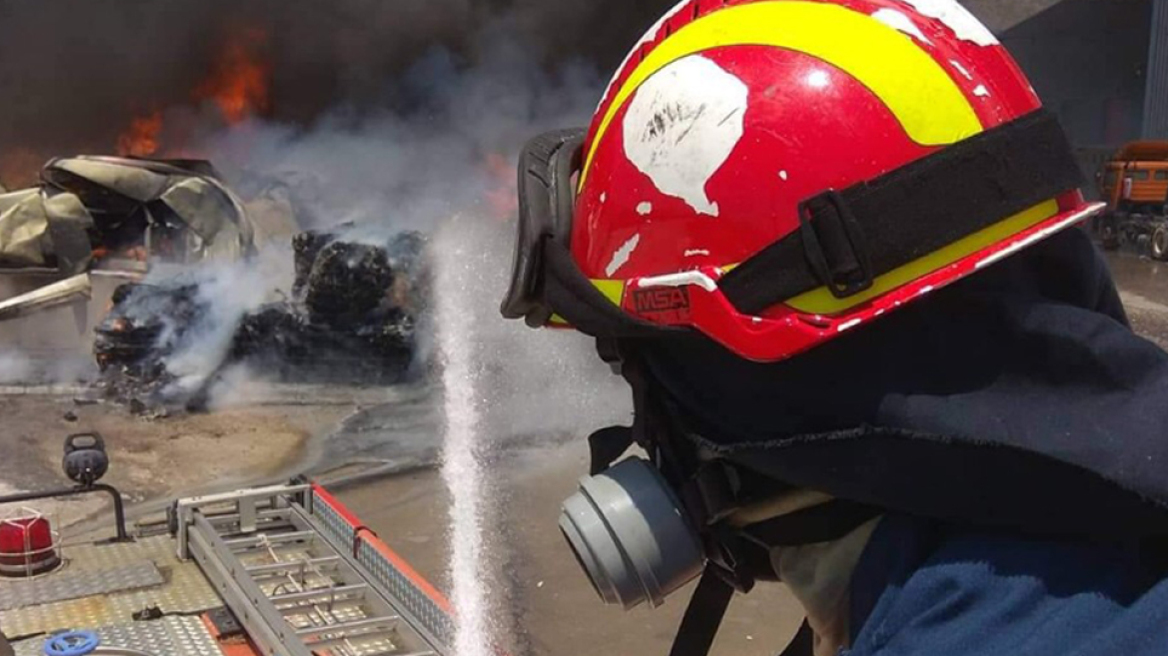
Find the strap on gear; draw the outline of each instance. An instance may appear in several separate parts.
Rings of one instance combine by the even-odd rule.
[[[766,547],[796,546],[829,542],[841,539],[864,524],[881,515],[884,511],[876,507],[841,499],[831,501],[744,527],[741,532],[748,540]]]
[[[733,586],[726,582],[714,567],[707,566],[690,601],[676,635],[669,656],[707,656],[735,590]]]
[[[808,621],[804,620],[797,632],[783,652],[778,656],[813,656],[814,650],[814,633]]]
[[[631,428],[623,426],[614,426],[598,430],[589,436],[590,458],[590,476],[596,476],[604,472],[634,444],[633,432]]]
[[[724,580],[722,575],[713,567],[707,567],[686,610],[670,651],[670,656],[707,656],[735,591],[733,586]],[[813,656],[814,635],[809,623],[805,620],[791,641],[779,656]]]
[[[769,246],[726,275],[718,284],[728,299],[742,312],[756,314],[775,304],[826,285],[837,298],[845,298],[870,288],[874,279],[1021,212],[1079,187],[1084,179],[1057,118],[1044,109],[1012,122],[986,131],[880,177],[840,191],[829,190],[800,204],[801,228]]]
[[[657,325],[630,315],[603,295],[579,269],[567,248],[549,237],[544,237],[542,251],[547,274],[543,289],[544,301],[574,327],[588,335],[619,338],[658,337],[684,333],[683,329]]]
[[[707,565],[684,616],[669,656],[707,656],[735,590],[748,591],[757,579],[773,578],[773,571],[769,573],[769,547],[820,543],[839,539],[879,514],[879,509],[844,500],[837,500],[740,528],[729,527],[723,519],[741,505],[745,487],[752,487],[753,475],[723,461],[702,462],[665,434],[680,430],[670,422],[668,404],[652,397],[646,372],[630,347],[619,340],[598,339],[598,352],[629,382],[634,397],[634,426],[608,427],[589,436],[592,476],[603,472],[635,443],[645,448],[677,489],[689,518],[707,541]],[[812,633],[806,621],[782,656],[812,656]]]

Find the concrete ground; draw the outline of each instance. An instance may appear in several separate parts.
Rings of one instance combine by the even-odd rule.
[[[70,395],[25,393],[0,395],[0,417],[4,417],[0,435],[0,495],[72,487],[61,468],[64,438],[71,433],[96,431],[104,436],[111,463],[109,474],[101,481],[119,488],[129,505],[211,490],[236,487],[260,480],[285,477],[301,469],[307,446],[314,433],[327,431],[353,408],[340,406],[266,406],[230,409],[208,415],[171,417],[164,420],[147,420],[130,415],[124,408],[102,404],[78,405]],[[108,508],[105,496],[81,496],[58,502],[39,501],[32,505],[55,517],[61,527],[75,525]]]
[[[1125,251],[1109,254],[1109,260],[1130,320],[1135,331],[1168,350],[1168,263],[1159,262]]]

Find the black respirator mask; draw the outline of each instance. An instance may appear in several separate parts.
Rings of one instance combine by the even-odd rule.
[[[610,461],[594,467],[596,475],[582,479],[577,493],[565,501],[558,525],[602,600],[629,609],[646,601],[655,606],[701,573],[706,562],[700,537],[677,497],[657,467],[646,459],[632,458],[609,468]],[[589,334],[670,332],[629,317],[600,294],[571,260],[569,247],[575,200],[575,178],[582,164],[584,129],[550,132],[528,142],[519,160],[519,220],[510,287],[500,308],[504,318],[525,320],[532,328],[546,326],[556,313]],[[622,438],[626,448],[632,441],[631,434]]]

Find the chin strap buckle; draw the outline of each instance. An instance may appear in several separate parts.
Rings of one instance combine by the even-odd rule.
[[[799,204],[799,213],[804,250],[809,265],[819,281],[825,285],[836,298],[843,299],[865,291],[873,286],[875,277],[862,228],[844,198],[836,190],[828,190]]]

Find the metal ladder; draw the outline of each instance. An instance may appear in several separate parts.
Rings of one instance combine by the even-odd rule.
[[[326,539],[311,512],[313,496],[308,485],[282,485],[179,500],[174,510],[179,558],[195,560],[257,645],[265,654],[296,656],[436,656],[441,653],[438,641],[404,609],[353,555],[339,549]]]

